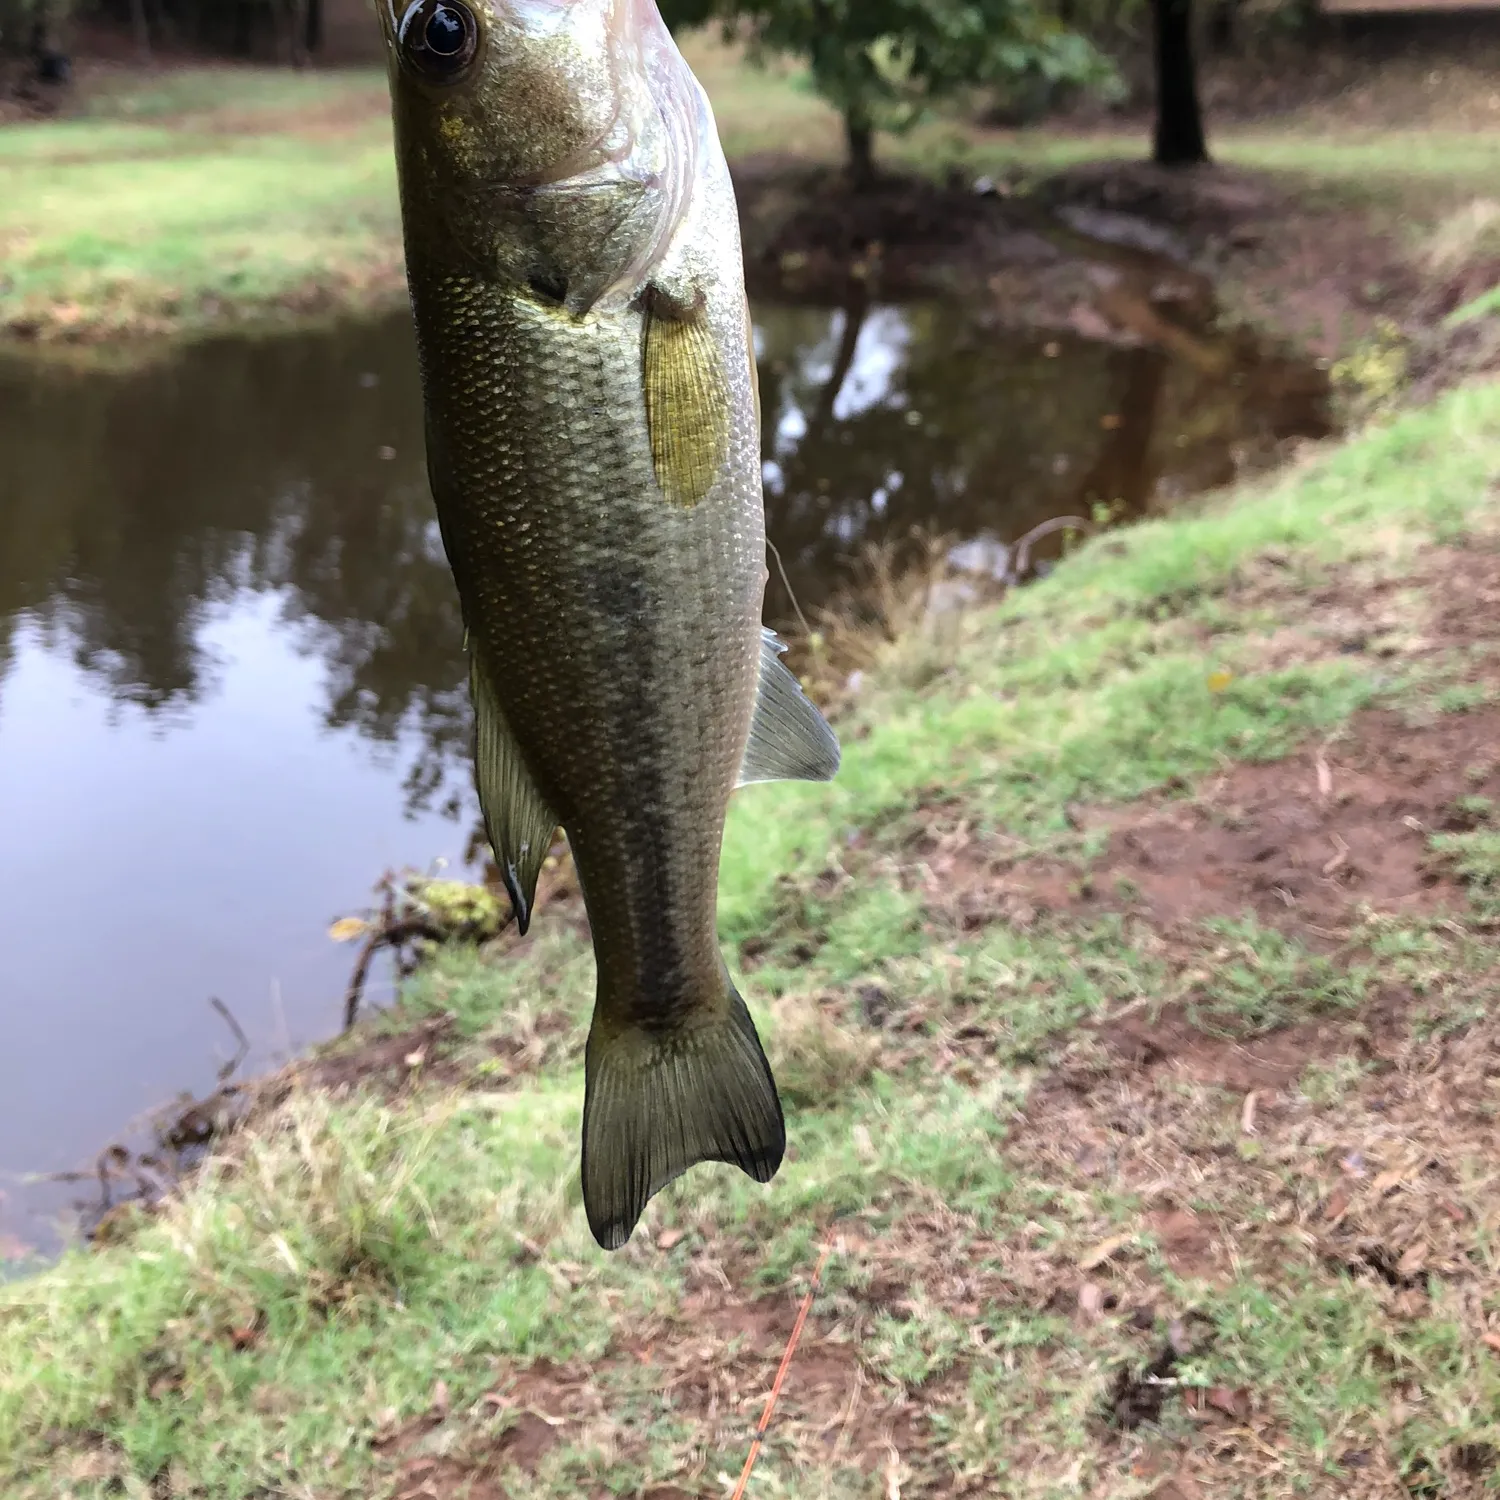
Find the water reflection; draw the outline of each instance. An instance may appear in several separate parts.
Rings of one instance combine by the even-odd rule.
[[[432,763],[464,734],[459,662],[461,627],[426,488],[415,361],[406,319],[325,336],[207,345],[130,378],[78,375],[19,366],[0,369],[0,445],[8,480],[0,517],[0,622],[24,613],[50,649],[66,650],[99,692],[175,724],[218,680],[203,628],[210,609],[248,593],[277,593],[288,637],[323,664],[328,679],[318,711],[323,723],[386,745],[413,729],[432,748],[407,778],[412,806],[421,806],[439,789]]]
[[[471,818],[460,616],[426,492],[418,382],[405,316],[329,334],[207,344],[131,376],[0,364],[0,908],[8,916],[7,965],[0,979],[0,1171],[73,1167],[140,1109],[180,1088],[210,1086],[223,1027],[205,1001],[222,995],[257,1045],[249,1067],[332,1030],[348,955],[324,941],[323,922],[360,904],[383,866],[460,855]],[[862,545],[926,529],[1009,540],[1049,517],[1107,503],[1137,512],[1227,478],[1257,446],[1284,434],[1322,430],[1321,376],[1242,353],[1208,367],[1188,357],[1062,338],[1001,336],[948,310],[856,305],[848,309],[760,308],[758,318],[769,528],[804,609],[842,586]],[[42,1238],[33,1215],[57,1204],[0,1176],[0,1230]],[[793,610],[778,579],[768,598],[768,618],[785,624]]]
[[[405,780],[412,808],[451,796],[442,767],[466,737],[458,610],[426,492],[416,366],[405,318],[328,335],[202,345],[175,361],[126,378],[0,366],[0,447],[7,477],[0,512],[0,672],[11,662],[16,618],[24,615],[49,649],[67,652],[101,694],[175,724],[221,679],[203,630],[210,610],[246,593],[277,593],[288,636],[326,668],[321,723],[387,745],[414,730],[426,749]],[[861,545],[925,529],[1013,537],[1050,517],[1112,503],[1127,513],[1229,479],[1246,451],[1277,436],[1322,430],[1321,377],[1294,363],[1240,362],[1217,378],[1152,348],[1125,348],[1048,336],[1003,338],[948,309],[855,306],[849,309],[763,309],[756,323],[763,392],[768,522],[802,606],[818,605],[843,581]],[[778,579],[767,606],[774,623],[792,615]]]
[[[989,534],[1010,541],[1050,518],[1111,507],[1116,515],[1138,515],[1182,495],[1228,482],[1241,466],[1285,436],[1326,434],[1326,381],[1305,364],[1224,348],[1215,373],[1151,347],[1123,347],[1051,335],[1003,338],[948,309],[864,308],[843,311],[781,310],[761,320],[758,343],[767,426],[765,471],[770,529],[799,599],[817,602],[845,575],[850,557],[868,542],[903,539],[917,527],[962,536]],[[767,612],[785,619],[791,608],[778,581]]]

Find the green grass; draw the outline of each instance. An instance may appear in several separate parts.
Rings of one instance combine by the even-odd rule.
[[[373,71],[300,74],[281,69],[187,68],[120,79],[94,91],[77,117],[0,127],[0,326],[68,338],[191,331],[234,318],[277,318],[393,304],[403,295],[400,240],[384,79]],[[1486,201],[1500,165],[1500,135],[1413,130],[1296,133],[1287,130],[1217,133],[1214,146],[1221,160],[1291,176],[1310,206],[1342,206],[1371,214],[1409,239],[1414,254],[1478,196]],[[736,161],[764,154],[818,161],[837,160],[843,146],[839,119],[812,91],[799,67],[752,70],[738,53],[701,36],[686,39],[685,49],[713,98],[727,152]],[[1089,134],[983,130],[963,118],[941,118],[881,145],[889,162],[931,172],[958,165],[976,173],[1017,169],[1034,178],[1089,159],[1140,157],[1146,146],[1140,133]]]
[[[699,1168],[658,1198],[627,1251],[601,1256],[583,1224],[577,1180],[582,1042],[592,999],[592,954],[562,905],[544,907],[524,947],[443,955],[366,1035],[451,1013],[452,1032],[393,1093],[388,1080],[339,1098],[303,1089],[242,1134],[163,1212],[0,1292],[0,1492],[8,1496],[392,1496],[435,1474],[442,1500],[498,1467],[512,1496],[717,1492],[736,1470],[819,1244],[841,1237],[752,1495],[907,1495],[1142,1495],[1154,1453],[1223,1495],[1345,1495],[1354,1475],[1435,1494],[1496,1483],[1483,1453],[1500,1442],[1500,1272],[1489,1237],[1500,1197],[1492,1170],[1493,912],[1500,873],[1490,800],[1477,791],[1454,806],[1466,829],[1433,837],[1432,856],[1468,884],[1475,910],[1439,919],[1364,918],[1335,943],[1239,909],[1165,929],[1126,882],[1092,884],[1104,839],[1077,810],[1195,795],[1217,777],[1324,743],[1371,706],[1418,721],[1490,710],[1487,656],[1405,654],[1443,598],[1433,549],[1494,547],[1500,387],[1465,388],[1210,507],[1102,536],[1002,606],[919,627],[881,655],[840,727],[847,757],[834,785],[750,788],[733,805],[719,893],[722,936],[772,1054],[789,1115],[789,1160],[769,1189],[722,1168]],[[99,98],[84,119],[0,130],[0,315],[123,328],[197,326],[219,300],[249,309],[381,296],[400,284],[387,129],[379,79],[191,70]],[[1395,1067],[1347,1048],[1309,1061],[1281,1114],[1247,1136],[1241,1095],[1185,1075],[1152,1083],[1120,1071],[1089,1022],[1180,1014],[1227,1057],[1287,1024],[1351,1025],[1394,986],[1412,997]],[[1263,132],[1224,140],[1223,157],[1304,176],[1314,191],[1365,203],[1456,202],[1498,165],[1491,138],[1408,134],[1321,142]],[[837,123],[791,73],[749,75],[729,53],[696,51],[731,151],[837,152]],[[889,149],[908,163],[1021,161],[1038,171],[1140,146],[1135,140],[973,132],[941,121]],[[1108,1415],[1120,1381],[1158,1361],[1173,1320],[1192,1310],[1206,1330],[1157,1416],[1125,1432]],[[1348,654],[1315,600],[1332,590],[1350,610],[1377,584],[1397,601],[1388,652]],[[1243,1392],[1254,1437],[1238,1470],[1183,1403],[1192,1390]],[[1360,1259],[1371,1242],[1407,1255],[1418,1226],[1433,1276],[1397,1290]],[[1167,1212],[1220,1227],[1214,1266],[1174,1260]],[[546,1424],[511,1400],[524,1377],[554,1439],[519,1471],[506,1434]],[[1382,1172],[1410,1172],[1399,1190],[1373,1193]],[[1433,1107],[1434,1076],[1465,1108]]]
[[[235,314],[274,315],[390,299],[401,282],[399,227],[383,80],[370,75],[298,75],[205,69],[167,75],[138,89],[96,100],[87,118],[0,128],[0,240],[7,270],[0,282],[0,323],[99,333],[140,333],[201,325]]]
[[[752,1493],[862,1495],[887,1471],[908,1495],[939,1495],[986,1474],[1009,1495],[1134,1494],[1139,1440],[1106,1418],[1120,1381],[1160,1356],[1169,1318],[1192,1309],[1208,1332],[1145,1433],[1177,1462],[1216,1475],[1212,1445],[1181,1405],[1190,1390],[1245,1389],[1268,1464],[1243,1494],[1344,1494],[1353,1450],[1392,1474],[1449,1476],[1495,1438],[1500,1369],[1480,1335],[1500,1300],[1492,1249],[1479,1232],[1448,1257],[1453,1215],[1425,1210],[1442,1274],[1416,1314],[1400,1313],[1322,1207],[1357,1148],[1366,1182],[1413,1142],[1448,1175],[1417,1177],[1467,1225],[1490,1222],[1498,1199],[1480,1139],[1424,1138],[1450,1124],[1419,1097],[1420,1067],[1389,1076],[1334,1056],[1307,1070],[1294,1127],[1241,1135],[1241,1099],[1190,1079],[1148,1090],[1115,1075],[1084,1020],[1184,1007],[1230,1047],[1288,1022],[1354,1016],[1377,983],[1410,985],[1432,1038],[1459,1027],[1483,1094],[1484,988],[1500,959],[1482,927],[1381,921],[1351,933],[1349,954],[1331,954],[1237,912],[1167,935],[1140,915],[1074,910],[962,920],[945,851],[977,839],[1008,880],[1046,864],[1065,888],[1086,878],[1100,845],[1076,831],[1070,807],[1183,790],[1237,762],[1280,756],[1374,704],[1409,701],[1413,679],[1377,657],[1348,659],[1322,641],[1307,597],[1334,582],[1405,579],[1404,610],[1427,608],[1420,563],[1441,541],[1488,535],[1500,458],[1500,387],[1465,388],[1205,512],[1102,537],[1004,605],[963,617],[939,672],[922,631],[887,650],[844,728],[846,767],[832,787],[766,786],[736,800],[724,862],[721,926],[784,1085],[792,1151],[769,1189],[724,1168],[699,1168],[658,1198],[626,1252],[602,1256],[583,1225],[577,1180],[582,1038],[593,987],[590,950],[555,903],[506,957],[446,954],[372,1030],[391,1031],[443,1010],[456,1017],[436,1081],[336,1098],[302,1090],[239,1137],[162,1214],[0,1291],[0,1490],[8,1496],[389,1496],[419,1461],[449,1484],[498,1463],[510,1494],[646,1493],[734,1472],[785,1334],[787,1310],[826,1234],[840,1234],[800,1368],[841,1370],[826,1388],[792,1384]],[[1209,1223],[1235,1226],[1219,1276],[1177,1267],[1157,1221],[1164,1195]],[[556,1438],[522,1470],[505,1470],[512,1385],[525,1374]],[[1404,1254],[1403,1192],[1352,1208]],[[1481,883],[1495,862],[1488,833],[1440,847]],[[906,1402],[901,1453],[889,1460],[880,1438]],[[1114,1301],[1075,1313],[1085,1283]],[[1052,1075],[1074,1079],[1072,1091],[1037,1093]]]

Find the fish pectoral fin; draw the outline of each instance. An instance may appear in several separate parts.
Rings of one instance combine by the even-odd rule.
[[[720,1020],[663,1034],[631,1029],[611,1035],[595,1024],[587,1047],[582,1166],[584,1204],[591,1229],[602,1248],[616,1250],[628,1241],[647,1203],[659,1191],[698,1162],[719,1161],[737,1166],[758,1182],[769,1182],[779,1168],[785,1148],[785,1126],[774,1079],[747,1008],[725,977],[730,1009]]]
[[[515,912],[518,929],[523,936],[529,928],[538,877],[552,845],[558,819],[538,791],[523,760],[477,652],[471,654],[470,678],[476,723],[475,748],[476,785],[486,830]]]
[[[664,294],[645,298],[643,344],[643,389],[653,464],[660,489],[670,505],[693,508],[709,494],[723,469],[729,453],[732,404],[722,358],[704,305],[686,304]]]
[[[832,781],[838,770],[842,756],[836,736],[817,707],[806,697],[796,677],[779,659],[786,648],[771,630],[762,629],[759,687],[750,734],[737,782],[739,786],[778,780]]]

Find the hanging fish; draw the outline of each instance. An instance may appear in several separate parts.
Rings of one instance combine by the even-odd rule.
[[[840,763],[836,738],[779,658],[782,647],[760,624],[766,578],[757,381],[734,193],[709,104],[650,0],[418,0],[403,11],[384,9],[409,282],[421,360],[431,485],[464,616],[476,723],[476,780],[487,829],[522,931],[530,924],[537,877],[558,825],[565,827],[588,911],[597,965],[597,998],[587,1046],[582,1171],[587,1220],[601,1246],[623,1246],[652,1195],[697,1162],[728,1161],[764,1183],[778,1170],[786,1137],[776,1086],[752,1021],[722,959],[716,933],[717,879],[727,804],[736,785],[776,779],[830,780]]]

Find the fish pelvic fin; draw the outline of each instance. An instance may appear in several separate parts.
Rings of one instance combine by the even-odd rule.
[[[805,696],[797,679],[779,659],[786,648],[772,630],[762,628],[759,688],[750,733],[737,782],[741,786],[762,782],[786,780],[831,781],[840,767],[841,753],[837,738],[817,707]]]
[[[471,692],[475,713],[475,759],[476,785],[486,830],[513,906],[519,932],[524,935],[529,929],[539,874],[551,848],[558,820],[536,787],[509,728],[478,651],[471,646],[470,668]]]
[[[595,1023],[587,1047],[582,1162],[583,1198],[591,1230],[603,1249],[616,1250],[627,1242],[651,1197],[698,1162],[721,1161],[737,1166],[758,1182],[769,1182],[779,1168],[785,1148],[784,1118],[772,1072],[745,1004],[725,976],[729,1004],[711,1022],[658,1034],[635,1028],[612,1034]]]

